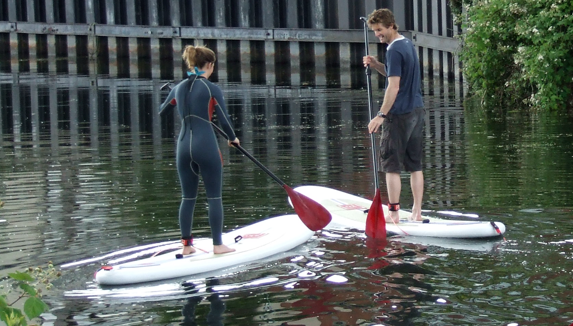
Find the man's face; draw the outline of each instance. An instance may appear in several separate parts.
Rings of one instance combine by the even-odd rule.
[[[379,23],[371,26],[371,28],[374,32],[376,37],[380,40],[381,43],[388,43],[389,37],[392,30],[389,28],[384,27],[381,23]]]

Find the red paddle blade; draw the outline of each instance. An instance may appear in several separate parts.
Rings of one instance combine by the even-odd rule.
[[[332,217],[329,211],[320,204],[304,195],[295,191],[286,184],[282,187],[286,190],[295,211],[301,220],[310,230],[315,231],[320,230],[330,223]]]
[[[386,238],[386,224],[382,205],[380,193],[380,189],[377,189],[371,206],[368,212],[366,223],[365,232],[368,237],[375,239],[379,239]]]

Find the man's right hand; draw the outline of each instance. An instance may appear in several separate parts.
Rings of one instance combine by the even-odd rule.
[[[369,55],[363,57],[363,61],[364,67],[367,67],[369,64],[372,68],[376,69],[377,66],[381,64],[380,63],[374,56]]]

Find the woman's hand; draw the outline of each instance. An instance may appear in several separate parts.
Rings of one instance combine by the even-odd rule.
[[[237,138],[233,139],[235,140],[230,141],[229,139],[228,144],[228,145],[232,147],[236,147],[240,146],[240,140]]]

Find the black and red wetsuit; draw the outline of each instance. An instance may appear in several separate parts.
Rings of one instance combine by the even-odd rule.
[[[220,88],[203,77],[193,74],[173,88],[160,108],[160,115],[163,115],[175,106],[177,107],[182,123],[177,145],[177,155],[176,162],[182,190],[182,198],[179,213],[179,219],[182,238],[187,239],[191,237],[193,220],[193,213],[197,199],[199,176],[202,177],[206,191],[208,203],[208,216],[214,245],[222,245],[223,210],[222,199],[222,173],[223,163],[217,140],[211,122],[214,112],[222,128],[231,141],[236,138],[230,118],[226,109],[223,95]]]

